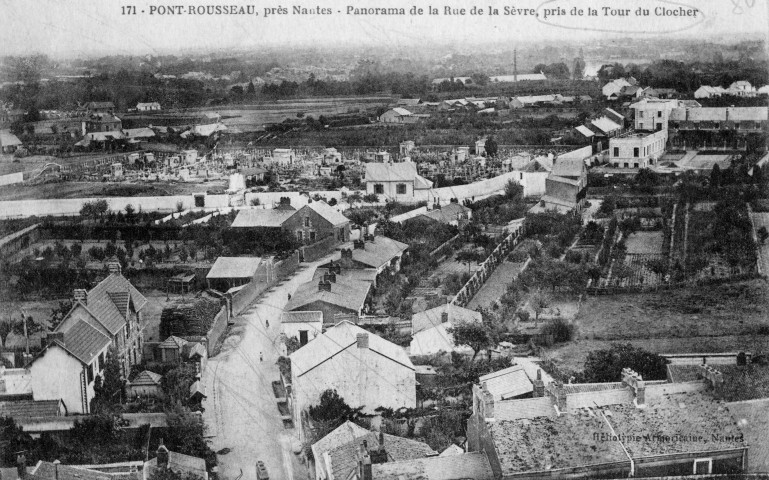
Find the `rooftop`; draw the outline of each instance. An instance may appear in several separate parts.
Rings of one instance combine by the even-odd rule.
[[[444,312],[448,314],[448,323],[461,322],[479,322],[483,319],[480,313],[457,305],[452,305],[447,303],[443,305],[417,313],[413,314],[412,319],[412,335],[425,330],[442,324],[442,315]]]
[[[84,320],[80,320],[64,333],[63,343],[57,340],[54,342],[60,346],[84,364],[90,364],[97,355],[106,347],[111,343],[109,338]]]
[[[261,257],[218,257],[211,269],[206,276],[207,279],[251,278],[253,278],[261,262]]]
[[[280,322],[281,324],[290,323],[323,323],[323,312],[319,311],[290,311],[282,313]]]
[[[325,202],[321,201],[314,201],[306,205],[310,208],[334,226],[338,226],[346,224],[350,222],[350,220],[334,208],[330,206]]]
[[[379,444],[379,435],[373,431],[365,435],[333,449],[328,452],[333,479],[338,480],[346,479],[350,473],[357,469],[357,456],[362,442],[366,441],[369,449],[376,449]],[[387,453],[388,462],[418,459],[433,455],[437,456],[437,452],[433,450],[425,443],[388,434],[384,434],[384,446]]]
[[[356,312],[362,308],[369,294],[372,284],[369,282],[352,280],[348,281],[342,276],[337,276],[336,281],[331,283],[330,291],[320,290],[317,281],[311,281],[299,286],[296,293],[288,302],[285,308],[286,311],[292,311],[300,309],[315,302],[322,302],[348,309]],[[327,324],[330,319],[326,319]]]
[[[113,335],[117,333],[125,326],[127,316],[131,302],[135,311],[139,311],[147,304],[147,299],[124,277],[118,273],[112,273],[87,293],[87,302],[78,304],[85,307],[87,311]]]
[[[329,358],[353,347],[357,348],[357,334],[367,334],[369,341],[369,349],[382,355],[408,368],[413,370],[414,366],[404,350],[400,347],[347,321],[343,321],[319,335],[311,342],[291,354],[292,369],[298,378]]]
[[[0,402],[0,417],[10,417],[15,419],[24,418],[49,417],[58,416],[62,414],[62,404],[60,400],[20,400],[16,401],[8,401]]]
[[[378,480],[452,480],[459,479],[490,480],[494,478],[489,462],[485,454],[480,452],[462,453],[454,455],[420,458],[409,460],[376,464],[372,465],[372,477]]]
[[[479,377],[479,383],[486,386],[487,390],[491,393],[495,400],[499,400],[512,398],[533,392],[533,385],[522,365],[514,365],[505,369]]]
[[[258,208],[254,209],[241,209],[230,227],[235,228],[253,228],[257,227],[276,228],[282,227],[283,223],[297,211],[294,209],[289,210],[277,209],[267,209]]]
[[[404,162],[400,163],[365,163],[365,180],[368,182],[384,182],[407,181],[414,181],[417,174],[416,164],[411,162]]]
[[[146,370],[139,373],[130,383],[131,386],[156,386],[161,384],[162,380],[162,375]]]
[[[311,448],[316,462],[316,468],[325,473],[325,462],[320,460],[323,458],[323,454],[328,451],[349,443],[358,438],[368,435],[370,431],[349,421],[347,421],[313,444]]]

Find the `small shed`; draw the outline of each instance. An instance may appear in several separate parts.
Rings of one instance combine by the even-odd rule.
[[[254,278],[261,263],[261,258],[257,257],[219,257],[211,268],[206,277],[208,288],[215,289],[223,292],[235,287],[250,283]]]
[[[183,294],[191,292],[193,288],[195,279],[195,273],[180,273],[168,279],[168,291],[171,293],[176,293]]]
[[[128,382],[128,394],[132,397],[149,397],[160,398],[163,396],[162,383],[163,376],[154,372],[146,370],[139,373],[133,380]]]
[[[205,387],[201,381],[197,379],[190,387],[190,394],[189,399],[190,403],[200,403],[203,399],[207,398],[205,391]]]
[[[184,347],[187,343],[187,341],[179,337],[171,335],[162,342],[159,347],[161,354],[161,361],[164,363],[180,363],[182,360],[182,354]]]

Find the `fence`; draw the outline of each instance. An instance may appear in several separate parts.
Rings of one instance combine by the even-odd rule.
[[[229,314],[227,306],[223,305],[218,313],[215,317],[213,324],[206,334],[207,344],[207,353],[209,357],[213,356],[216,348],[223,335],[226,330],[229,323]]]
[[[266,270],[265,280],[253,280],[232,296],[230,304],[231,308],[231,314],[235,316],[239,315],[244,311],[265,291],[295,271],[299,266],[298,252],[296,252],[284,260],[272,263],[272,260],[268,260],[265,266]]]
[[[491,275],[499,264],[503,262],[506,256],[519,242],[523,235],[524,227],[522,223],[517,230],[507,236],[492,252],[486,260],[482,263],[480,267],[460,290],[453,299],[451,303],[462,307],[466,306]]]

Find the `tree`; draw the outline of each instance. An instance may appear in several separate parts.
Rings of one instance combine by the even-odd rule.
[[[471,361],[474,361],[477,355],[481,350],[495,347],[492,336],[486,326],[481,323],[473,322],[458,322],[446,328],[447,332],[453,336],[455,346],[469,346],[473,351],[473,356]]]
[[[51,331],[55,330],[64,318],[70,311],[73,307],[73,300],[65,300],[63,301],[59,301],[58,307],[51,310],[51,314],[49,318],[49,327]]]
[[[249,96],[252,96],[256,94],[256,90],[253,81],[249,81],[246,92]]]
[[[514,180],[510,179],[505,186],[505,195],[508,200],[517,202],[523,199],[523,186]]]
[[[468,272],[470,272],[470,268],[472,264],[478,261],[478,257],[477,253],[472,251],[466,250],[461,250],[455,257],[456,261],[466,264],[468,267]]]
[[[535,290],[532,294],[529,299],[529,304],[535,314],[535,324],[538,322],[538,318],[541,313],[550,306],[551,302],[551,297],[544,292],[540,290]]]
[[[589,352],[581,374],[578,379],[580,382],[591,383],[616,382],[621,380],[621,373],[623,368],[629,368],[640,374],[644,380],[663,380],[667,378],[667,362],[664,357],[644,350],[629,344],[613,344],[609,349],[596,350]]]
[[[110,347],[107,353],[105,364],[102,373],[96,377],[94,388],[95,394],[92,406],[93,411],[97,413],[108,413],[114,411],[115,407],[122,402],[125,381],[122,374],[122,369],[114,347]]]
[[[572,71],[573,79],[578,80],[582,79],[584,77],[585,61],[580,57],[578,57],[573,60],[573,66]]]
[[[310,406],[309,411],[310,418],[315,421],[322,422],[337,422],[340,424],[347,420],[352,420],[358,417],[363,407],[351,408],[344,400],[335,389],[327,389],[321,395],[319,404]]]
[[[363,196],[362,199],[364,202],[371,203],[378,203],[379,199],[378,195],[374,193],[370,193]]]
[[[718,188],[721,183],[721,170],[718,164],[714,164],[710,174],[710,186],[714,188]]]
[[[13,320],[9,317],[0,319],[0,343],[3,349],[5,349],[6,343],[7,338],[13,330]]]
[[[496,158],[498,151],[498,145],[496,141],[493,136],[489,136],[484,144],[484,148],[487,156],[491,158]]]

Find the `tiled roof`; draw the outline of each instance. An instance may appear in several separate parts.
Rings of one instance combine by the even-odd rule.
[[[162,375],[146,370],[138,374],[130,383],[131,386],[156,386],[161,384],[162,380]]]
[[[356,439],[329,451],[331,473],[333,480],[345,480],[351,472],[357,468],[359,448],[364,440],[370,450],[378,448],[379,442],[379,437],[377,433],[371,432],[365,436]],[[388,434],[384,434],[384,446],[387,453],[388,462],[395,461],[410,460],[438,454],[425,443]]]
[[[617,432],[634,432],[623,442],[633,459],[654,455],[690,452],[705,452],[743,447],[743,443],[732,441],[712,441],[713,433],[725,436],[739,436],[741,432],[730,412],[724,405],[705,394],[697,392],[662,395],[657,402],[649,402],[646,409],[638,409],[632,404],[627,404],[612,406],[605,409],[611,412],[610,421]],[[685,434],[692,437],[685,441],[673,442],[649,441],[645,438],[655,435],[664,435],[673,436],[678,434]]]
[[[383,463],[372,465],[372,477],[378,480],[454,480],[459,479],[490,480],[494,478],[489,462],[485,454],[480,452],[462,453],[455,455],[421,458],[410,460]]]
[[[408,116],[412,115],[412,112],[404,108],[398,107],[396,107],[391,110],[393,111],[399,115],[406,116]]]
[[[345,421],[344,423],[332,431],[312,445],[312,450],[315,460],[316,469],[320,470],[324,478],[327,476],[325,470],[325,461],[322,460],[325,452],[329,451],[353,441],[358,438],[368,435],[370,431],[349,421]]]
[[[112,273],[87,293],[87,301],[84,305],[87,311],[113,335],[119,332],[126,324],[125,314],[128,310],[128,301],[132,302],[134,309],[138,312],[146,305],[147,299],[124,277],[120,274]]]
[[[310,208],[334,226],[342,225],[350,222],[350,220],[341,213],[323,201],[314,201],[306,205],[306,208]]]
[[[495,400],[512,398],[533,392],[533,385],[523,367],[519,365],[514,365],[502,370],[485,375],[479,378],[479,383],[486,386],[487,390],[491,393]]]
[[[290,355],[292,366],[298,378],[319,364],[344,350],[356,346],[357,334],[367,334],[369,341],[369,349],[378,353],[408,368],[413,370],[414,366],[405,351],[399,346],[361,328],[347,321],[342,321],[322,334],[317,336],[314,340]]]
[[[16,419],[24,418],[51,417],[61,415],[61,400],[19,400],[13,401],[0,402],[0,417],[7,416]]]
[[[162,342],[158,347],[162,349],[166,348],[171,349],[179,349],[183,348],[187,341],[179,337],[171,335]]]
[[[578,158],[558,158],[553,166],[552,174],[557,176],[566,177],[580,177],[584,174],[586,169],[584,161]]]
[[[458,216],[463,215],[471,211],[470,209],[457,203],[448,203],[450,204],[426,212],[423,216],[446,224],[458,220]]]
[[[386,264],[396,257],[403,254],[408,248],[407,244],[382,236],[376,236],[374,242],[366,241],[363,249],[352,249],[352,258],[356,261],[374,268],[378,268]]]
[[[448,304],[444,304],[437,307],[413,314],[412,319],[412,334],[440,325],[442,322],[442,313],[448,312],[448,321],[451,323],[458,322],[479,322],[483,319],[480,313],[463,307]]]
[[[511,421],[499,421],[487,423],[492,438],[497,451],[503,475],[563,468],[575,467],[614,462],[629,462],[618,442],[595,439],[594,434],[612,435],[612,432],[600,414],[593,411],[584,409],[574,414],[566,414],[559,417],[541,417]]]
[[[261,262],[261,257],[218,257],[216,261],[206,276],[207,279],[251,278],[254,276]]]
[[[265,209],[260,208],[256,209],[244,209],[239,211],[237,216],[230,227],[235,228],[254,228],[258,227],[275,228],[281,227],[285,221],[295,213],[295,209],[288,210],[276,209]]]
[[[64,343],[56,342],[76,358],[85,364],[90,364],[94,358],[107,346],[110,344],[110,339],[101,332],[83,320],[80,320],[64,333]]]
[[[296,294],[289,300],[285,308],[288,311],[298,310],[305,306],[318,301],[345,308],[346,309],[356,311],[360,310],[368,297],[372,284],[364,281],[347,281],[342,277],[337,277],[336,282],[331,283],[331,291],[320,290],[316,281],[307,282],[299,287]],[[330,319],[326,319],[327,324]]]
[[[417,174],[416,164],[409,162],[404,162],[400,163],[365,163],[365,178],[366,182],[388,182],[403,181],[407,182],[414,181]]]
[[[289,312],[284,312],[281,316],[280,324],[289,323],[322,323],[323,319],[323,312],[319,311],[291,311]]]

